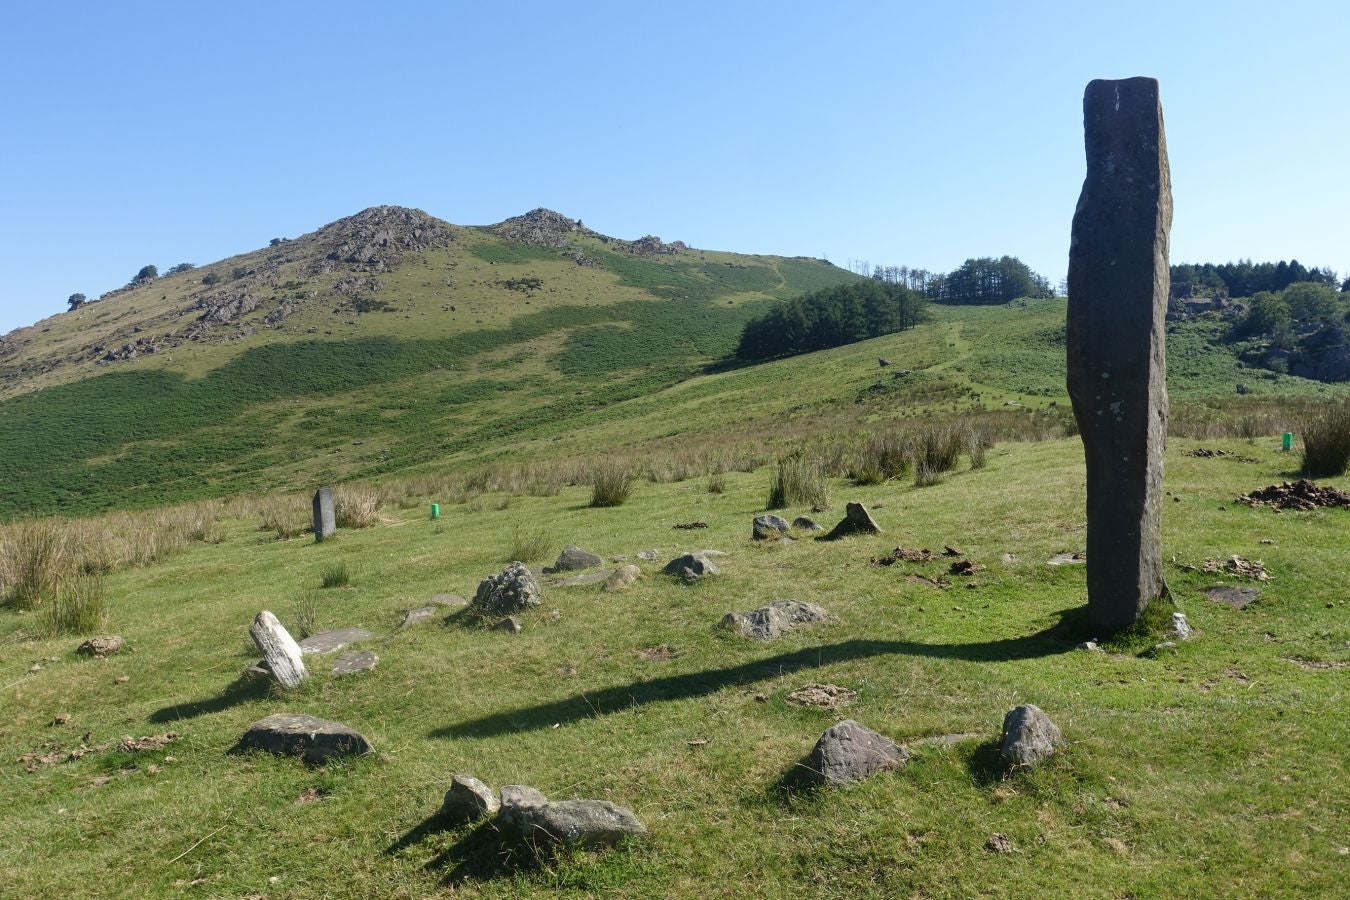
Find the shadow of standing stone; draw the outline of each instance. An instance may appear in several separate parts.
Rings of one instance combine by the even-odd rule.
[[[1087,172],[1073,222],[1068,278],[1069,294],[1066,337],[1068,389],[1084,446],[1087,471],[1087,575],[1090,619],[1096,627],[1110,633],[1133,624],[1165,590],[1161,546],[1163,455],[1168,415],[1165,364],[1165,319],[1169,289],[1169,236],[1172,217],[1171,186],[1158,82],[1150,77],[1091,81],[1083,102]]]

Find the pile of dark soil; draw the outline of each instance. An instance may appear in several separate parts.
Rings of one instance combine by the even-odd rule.
[[[1308,480],[1303,479],[1293,483],[1286,482],[1253,491],[1238,498],[1238,502],[1254,507],[1265,506],[1279,509],[1306,510],[1329,508],[1339,508],[1350,509],[1350,494],[1331,487],[1319,486]]]

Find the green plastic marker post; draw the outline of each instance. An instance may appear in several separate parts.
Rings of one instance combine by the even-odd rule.
[[[439,519],[440,515],[439,503],[432,503],[430,509],[430,518],[433,520]]]
[[[1285,452],[1292,450],[1293,434],[1289,432],[1285,432],[1282,437],[1283,441],[1283,449]]]

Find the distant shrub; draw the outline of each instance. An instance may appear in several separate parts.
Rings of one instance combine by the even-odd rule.
[[[166,275],[175,275],[195,269],[195,264],[184,262],[175,265],[166,271]]]
[[[346,561],[340,561],[326,568],[321,575],[321,587],[325,589],[350,586],[351,581],[351,573]]]
[[[509,551],[503,558],[507,561],[533,562],[546,559],[550,554],[555,543],[552,536],[543,525],[525,529],[516,524],[513,530],[513,535]]]
[[[39,619],[42,635],[50,637],[68,634],[87,635],[99,632],[106,628],[108,615],[106,590],[103,578],[97,574],[73,577],[62,584],[50,601],[43,604],[39,612]]]
[[[380,510],[383,505],[383,497],[380,491],[367,485],[347,484],[336,487],[334,491],[334,509],[336,525],[340,528],[366,528],[378,524]]]
[[[202,276],[201,283],[206,286],[211,286],[221,282],[221,276],[215,272],[208,272]]]
[[[1305,416],[1299,426],[1303,441],[1301,468],[1303,474],[1309,477],[1336,477],[1346,474],[1350,467],[1350,400],[1326,405],[1319,410]]]
[[[238,280],[248,275],[249,273],[249,268],[242,266],[236,266],[231,269],[230,275],[233,280]]]
[[[87,301],[87,297],[82,293],[74,293],[68,297],[67,302],[70,311],[74,311],[84,305]]]
[[[796,505],[828,505],[828,487],[822,465],[816,460],[809,460],[801,450],[780,457],[771,484],[766,509],[778,509]]]
[[[592,489],[591,507],[614,507],[622,505],[631,495],[633,479],[632,469],[626,461],[607,459],[592,464],[589,472]]]
[[[137,284],[152,280],[158,277],[159,273],[157,267],[153,265],[147,265],[141,268],[132,280],[132,284]]]

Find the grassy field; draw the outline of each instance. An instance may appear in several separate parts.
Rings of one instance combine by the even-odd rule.
[[[452,886],[457,896],[1049,896],[1053,897],[1344,896],[1347,854],[1345,666],[1350,663],[1350,512],[1281,513],[1234,504],[1236,494],[1283,479],[1293,464],[1271,437],[1205,443],[1254,460],[1192,458],[1195,441],[1170,442],[1164,527],[1171,587],[1198,637],[1161,656],[1078,652],[1085,595],[1082,568],[1046,568],[1050,555],[1084,548],[1082,455],[1076,440],[998,445],[986,464],[921,490],[897,481],[859,489],[833,480],[831,524],[847,499],[868,502],[887,534],[832,543],[752,544],[749,520],[763,509],[771,472],[726,472],[724,494],[708,493],[706,479],[639,485],[625,506],[592,510],[580,486],[547,498],[484,494],[457,506],[444,497],[439,524],[418,505],[324,543],[272,540],[253,518],[223,521],[224,540],[108,577],[112,623],[131,651],[100,661],[73,655],[78,638],[31,640],[33,616],[0,609],[0,791],[0,892],[8,896],[421,897]],[[982,396],[942,401],[1050,403],[1043,363],[1026,359],[1015,386],[1004,377],[993,310],[946,311],[930,329],[806,359],[707,376],[637,400],[632,416],[601,411],[590,435],[562,437],[596,446],[623,430],[646,435],[711,405],[757,417],[849,396],[887,374],[863,358],[906,353]],[[580,853],[542,864],[503,854],[488,829],[441,830],[432,817],[454,772],[470,772],[492,785],[530,784],[554,798],[597,797],[631,806],[650,828],[650,839],[606,854]],[[552,554],[571,541],[606,556],[662,551],[627,593],[545,586],[543,605],[515,636],[450,622],[394,631],[399,612],[444,591],[471,596],[478,579],[503,567],[517,534],[540,529]],[[238,678],[253,656],[246,627],[263,607],[294,627],[306,593],[319,596],[318,625],[369,627],[380,666],[354,679],[315,678],[291,695],[272,694]],[[783,780],[830,722],[846,715],[900,742],[959,732],[975,735],[949,748],[923,747],[901,771],[821,794],[783,789]],[[373,739],[376,756],[324,767],[229,751],[250,722],[283,710],[343,720]],[[1038,704],[1063,728],[1068,746],[1039,771],[1003,779],[990,764],[1002,714],[1022,701]],[[716,630],[719,617],[784,597],[821,603],[834,619],[759,645]],[[1198,593],[1225,578],[1180,568],[1233,554],[1263,560],[1272,575],[1258,603],[1238,612]],[[873,568],[868,560],[897,546],[938,549],[953,543],[988,569],[943,591],[906,577],[945,575],[946,562]],[[172,731],[181,737],[158,752],[103,750],[28,772],[14,759],[55,743],[68,748]],[[657,574],[679,549],[723,549],[722,575],[689,587]],[[837,713],[794,707],[784,697],[807,682],[833,682],[859,692],[853,705]],[[351,586],[317,590],[337,562],[350,572]],[[1029,332],[1054,324],[1050,309],[1024,311]],[[1014,853],[985,850],[991,833],[1007,835]],[[672,659],[648,662],[639,651],[664,645]],[[709,523],[706,532],[672,529],[692,519]]]

